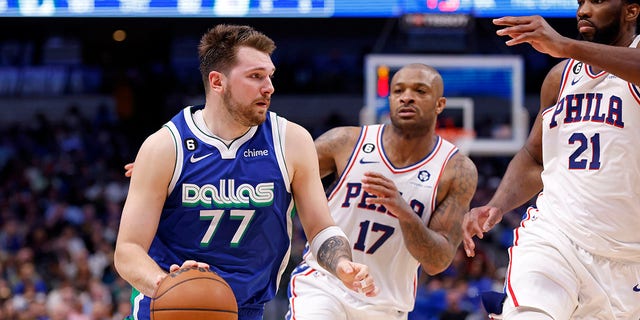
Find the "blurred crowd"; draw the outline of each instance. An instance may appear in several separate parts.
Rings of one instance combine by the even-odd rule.
[[[124,176],[123,165],[133,160],[139,141],[131,136],[134,128],[120,121],[108,108],[104,108],[91,117],[84,116],[79,106],[70,106],[61,121],[55,122],[38,113],[28,122],[0,126],[0,319],[75,320],[90,320],[123,319],[129,312],[131,287],[119,277],[113,266],[113,252],[122,206],[127,193],[128,181]],[[501,290],[506,260],[506,248],[510,245],[512,230],[520,220],[519,214],[505,215],[505,220],[480,243],[477,256],[470,260],[461,250],[449,269],[437,276],[420,275],[416,307],[410,316],[410,320],[459,319],[487,319],[480,301],[480,292]],[[497,185],[508,159],[487,157],[475,159],[480,175],[479,188],[472,205],[484,204]],[[285,290],[282,286],[276,299],[268,305],[266,320],[281,319],[287,303]],[[294,242],[290,268],[300,261],[305,238],[298,232]],[[287,284],[286,273],[281,284]],[[314,133],[318,128],[307,128]]]
[[[0,319],[123,319],[128,312],[130,288],[117,274],[113,267],[113,253],[121,209],[127,190],[127,182],[122,173],[122,166],[131,155],[125,132],[105,109],[93,119],[85,119],[77,107],[70,107],[61,123],[52,123],[42,115],[35,115],[33,121],[2,126],[0,135]]]

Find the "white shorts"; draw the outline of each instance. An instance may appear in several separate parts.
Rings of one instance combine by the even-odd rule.
[[[407,312],[398,311],[393,308],[366,303],[350,294],[347,289],[334,277],[315,270],[303,263],[301,263],[292,274],[288,289],[289,303],[289,310],[285,318],[287,320],[354,320],[358,319],[367,320],[405,320],[409,317]]]
[[[503,309],[504,319],[509,319],[509,314],[519,307],[526,307],[542,310],[555,319],[640,319],[640,265],[617,261],[593,255],[578,247],[550,222],[545,220],[544,215],[534,208],[529,208],[527,217],[514,232],[514,245],[509,250],[510,260],[505,285],[505,289],[508,296]]]

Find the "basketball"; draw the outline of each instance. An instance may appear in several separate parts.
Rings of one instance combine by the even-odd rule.
[[[238,314],[237,304],[234,293],[228,283],[216,273],[207,269],[195,268],[183,268],[171,273],[160,282],[150,306],[150,316],[152,320],[238,320]]]

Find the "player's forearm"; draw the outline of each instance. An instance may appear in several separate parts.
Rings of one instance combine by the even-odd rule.
[[[634,48],[605,45],[587,41],[572,40],[565,48],[567,56],[583,62],[603,69],[610,73],[615,75],[629,82],[640,85],[640,49]]]
[[[340,236],[333,236],[324,241],[320,247],[317,254],[317,261],[323,268],[335,275],[338,264],[342,259],[346,259],[352,261],[351,249],[347,238]]]
[[[118,244],[114,253],[114,265],[120,276],[140,292],[147,296],[152,297],[157,286],[158,280],[166,274],[148,255],[145,251],[137,245],[133,244]]]
[[[420,221],[401,221],[402,232],[406,248],[421,265],[424,271],[430,275],[434,275],[443,271],[451,264],[454,255],[455,249],[443,235],[428,228]]]
[[[503,214],[524,204],[531,199],[542,190],[542,184],[541,173],[543,169],[542,165],[535,162],[523,149],[517,153],[509,164],[498,188],[488,205],[499,208]]]

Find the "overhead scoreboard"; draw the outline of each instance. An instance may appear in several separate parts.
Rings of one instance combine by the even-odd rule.
[[[575,17],[578,2],[563,0],[354,0],[0,0],[0,17],[180,17],[253,17],[274,18],[289,17],[293,18],[316,17],[397,17],[413,13],[466,14],[476,17],[496,17],[504,15],[519,15],[538,14],[547,17]]]

